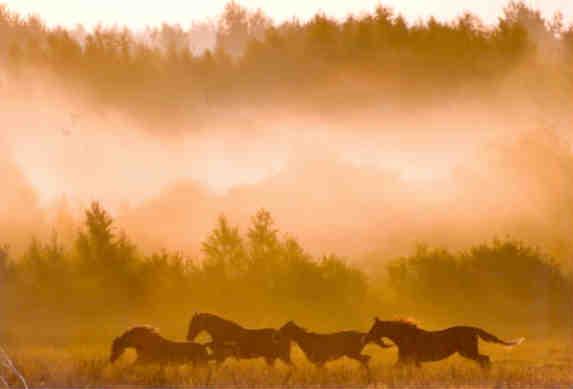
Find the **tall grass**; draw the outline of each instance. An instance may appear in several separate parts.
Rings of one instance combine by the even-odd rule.
[[[102,346],[85,349],[80,346],[70,349],[31,348],[17,349],[15,360],[34,387],[69,387],[150,386],[154,387],[201,386],[208,384],[216,386],[267,387],[286,385],[305,386],[361,386],[374,385],[388,388],[399,387],[455,387],[508,388],[559,387],[573,384],[573,363],[570,337],[529,340],[511,351],[495,345],[480,344],[481,352],[492,356],[493,366],[490,371],[484,371],[472,362],[456,356],[444,361],[425,364],[419,369],[397,369],[392,366],[396,358],[396,349],[381,350],[371,345],[364,352],[373,356],[369,373],[352,361],[344,359],[327,364],[325,368],[319,369],[310,364],[297,347],[293,347],[294,367],[290,375],[288,367],[279,363],[273,368],[269,368],[262,360],[240,361],[229,360],[218,369],[194,368],[190,366],[171,366],[164,368],[157,366],[140,366],[132,365],[133,354],[125,356],[113,366],[107,361],[109,350]],[[11,377],[11,384],[17,386],[18,382]]]

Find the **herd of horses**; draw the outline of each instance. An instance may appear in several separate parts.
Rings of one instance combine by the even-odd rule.
[[[354,359],[367,369],[370,356],[361,353],[363,349],[369,342],[383,348],[398,347],[398,366],[407,365],[420,366],[422,362],[436,361],[446,358],[455,353],[474,361],[484,368],[488,368],[491,364],[489,356],[480,354],[478,350],[478,339],[507,346],[512,346],[522,343],[523,338],[511,341],[505,341],[477,327],[457,326],[438,331],[429,331],[421,329],[413,322],[406,320],[394,320],[384,321],[376,318],[369,332],[345,331],[330,333],[316,333],[308,331],[291,320],[279,328],[247,329],[234,322],[209,313],[196,313],[188,324],[187,341],[181,342],[170,341],[164,338],[154,328],[147,326],[132,327],[112,342],[110,362],[115,362],[127,348],[134,348],[137,353],[137,363],[181,364],[207,365],[210,360],[219,365],[229,358],[243,359],[262,358],[272,367],[277,359],[292,367],[290,352],[291,342],[295,342],[310,362],[319,367],[330,361],[343,357]],[[202,332],[207,332],[212,340],[207,343],[196,343],[195,338]],[[390,339],[394,345],[385,343],[383,339]]]

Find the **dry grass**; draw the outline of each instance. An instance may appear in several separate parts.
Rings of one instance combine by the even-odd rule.
[[[494,367],[488,372],[484,372],[471,362],[455,356],[441,362],[425,364],[421,369],[400,370],[391,367],[396,355],[396,349],[382,350],[370,345],[365,352],[373,356],[370,378],[358,364],[345,359],[328,364],[323,370],[311,366],[296,346],[293,350],[293,359],[296,366],[287,382],[284,381],[290,370],[279,362],[275,368],[269,368],[261,360],[245,361],[227,361],[220,369],[196,368],[189,366],[171,366],[164,368],[157,366],[135,366],[131,364],[135,354],[129,352],[115,365],[110,365],[107,360],[108,354],[106,346],[87,348],[54,349],[36,348],[19,348],[12,352],[16,364],[27,378],[32,387],[84,388],[118,386],[140,387],[223,386],[248,387],[310,386],[333,387],[367,386],[383,388],[408,387],[455,387],[506,388],[571,387],[573,383],[573,357],[571,341],[565,338],[550,340],[531,340],[512,350],[497,346],[481,343],[482,352],[492,357]],[[11,385],[18,386],[15,377],[11,377]]]

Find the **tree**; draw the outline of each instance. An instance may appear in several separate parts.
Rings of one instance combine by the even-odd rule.
[[[247,236],[249,240],[250,256],[254,262],[260,262],[275,256],[279,247],[279,241],[277,235],[277,231],[274,227],[274,222],[270,213],[264,209],[260,209],[251,220],[251,226],[249,229]]]
[[[249,38],[249,24],[247,11],[239,4],[234,1],[231,1],[225,5],[223,13],[220,18],[217,35],[217,47],[224,51],[232,57],[237,58],[243,53]]]
[[[90,207],[85,212],[85,226],[86,230],[80,232],[76,241],[76,245],[80,258],[85,261],[93,263],[100,261],[106,261],[112,254],[114,247],[114,236],[112,229],[113,220],[98,202],[93,202]]]
[[[248,33],[250,39],[254,39],[259,41],[263,41],[265,37],[266,33],[272,26],[272,20],[259,9],[248,16]]]
[[[207,239],[202,245],[202,250],[206,257],[204,264],[204,268],[212,272],[217,272],[226,277],[231,278],[237,278],[244,274],[247,270],[246,258],[242,240],[237,227],[231,227],[228,222],[225,216],[221,215],[218,220],[218,225],[210,234]]]

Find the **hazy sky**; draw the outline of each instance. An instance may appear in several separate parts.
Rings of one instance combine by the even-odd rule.
[[[70,26],[80,23],[90,27],[100,22],[106,24],[119,24],[139,28],[146,25],[155,25],[162,22],[179,23],[185,26],[192,20],[198,20],[217,16],[228,0],[163,0],[159,1],[145,0],[0,0],[0,4],[6,4],[12,10],[27,14],[32,13],[40,15],[49,25],[59,24]],[[260,8],[274,19],[279,21],[296,16],[305,19],[321,10],[332,16],[341,17],[349,13],[358,13],[372,10],[379,3],[390,6],[411,20],[433,15],[441,19],[451,19],[468,9],[478,15],[487,23],[494,23],[509,0],[352,0],[241,0],[240,4],[252,9]],[[541,10],[545,16],[550,17],[559,9],[569,23],[573,20],[573,0],[524,0],[530,5]]]

